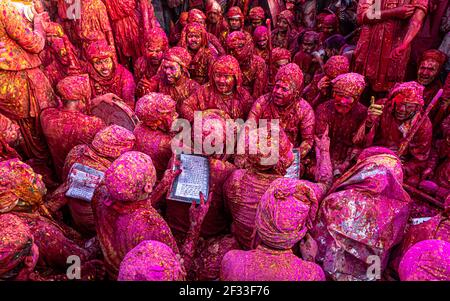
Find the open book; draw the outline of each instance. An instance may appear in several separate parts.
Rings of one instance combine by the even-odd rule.
[[[100,183],[104,177],[104,173],[95,169],[89,167],[78,163],[75,163],[72,167],[69,174],[68,178],[69,182],[69,188],[65,195],[69,197],[82,200],[87,202],[91,202],[95,190]]]
[[[201,156],[182,154],[178,156],[181,163],[182,172],[174,181],[171,188],[168,193],[168,199],[176,201],[191,203],[194,199],[199,205],[200,201],[200,192],[202,192],[206,201],[208,197],[210,181],[210,167],[208,158]]]

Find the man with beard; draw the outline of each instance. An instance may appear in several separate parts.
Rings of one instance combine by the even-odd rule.
[[[208,82],[208,74],[210,66],[217,56],[208,48],[208,36],[205,27],[198,23],[189,23],[184,28],[180,42],[180,46],[188,50],[192,58],[189,68],[190,78],[202,85]]]
[[[264,59],[267,65],[269,64],[269,58],[268,39],[269,41],[268,31],[267,27],[263,26],[258,26],[253,32],[253,39],[255,46],[255,53],[259,56]]]
[[[279,119],[280,126],[285,132],[294,148],[297,148],[302,158],[306,156],[312,148],[314,140],[314,134],[315,118],[313,109],[305,100],[300,97],[303,85],[303,77],[301,69],[295,64],[291,63],[282,67],[278,72],[275,78],[275,85],[272,92],[264,95],[257,100],[253,105],[248,118],[257,122],[261,119]]]
[[[243,74],[243,85],[250,93],[254,99],[256,99],[265,93],[267,85],[267,68],[264,59],[254,54],[254,47],[253,42],[246,32],[240,31],[236,31],[227,36],[226,43],[229,53],[235,57],[239,62],[241,70]]]
[[[382,146],[398,151],[401,144],[408,135],[411,129],[411,125],[423,117],[423,105],[424,107],[423,93],[424,87],[416,82],[405,82],[396,85],[390,92],[388,98],[382,99],[372,104],[369,108],[367,117],[361,126],[357,137],[355,137],[355,142],[363,142],[367,146],[375,145]],[[407,146],[405,153],[401,157],[406,179],[411,183],[417,183],[426,168],[429,157],[432,144],[432,125],[429,118],[425,115],[425,120],[418,129],[416,133]]]
[[[233,57],[228,55],[220,57],[217,61],[212,64],[211,68],[210,81],[197,92],[187,99],[181,109],[181,113],[182,117],[187,119],[193,123],[195,111],[203,111],[209,109],[218,109],[227,113],[232,119],[236,119],[240,118],[245,120],[252,106],[253,100],[248,91],[242,87],[242,75],[238,61]]]
[[[180,112],[180,108],[186,98],[194,94],[200,86],[197,82],[189,78],[189,74],[188,70],[191,60],[191,56],[185,48],[179,47],[172,47],[164,53],[163,58],[159,72],[149,80],[143,78],[139,84],[138,97],[142,97],[146,94],[152,92],[158,92],[170,96],[177,104],[177,112]]]
[[[162,29],[155,27],[150,32],[151,39],[146,40],[144,51],[144,55],[137,60],[134,66],[134,73],[137,83],[143,78],[149,79],[154,76],[157,72],[160,66],[164,52],[168,49],[168,39],[165,33]]]
[[[135,99],[135,84],[133,76],[126,68],[117,62],[114,49],[105,42],[107,41],[98,41],[91,44],[86,52],[90,63],[89,68],[90,81],[93,97],[94,98],[108,93],[112,93],[118,96],[126,104],[132,109],[134,109]]]
[[[317,119],[315,133],[319,136],[325,132],[326,128],[329,128],[329,135],[331,142],[330,153],[335,175],[340,175],[348,168],[355,150],[355,146],[352,140],[357,131],[367,114],[367,109],[359,101],[360,98],[366,85],[364,77],[356,73],[346,73],[336,77],[331,81],[332,89],[332,98],[318,106],[316,110]]]

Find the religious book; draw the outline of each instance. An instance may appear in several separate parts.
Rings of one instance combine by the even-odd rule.
[[[88,202],[91,202],[96,188],[104,178],[104,173],[95,169],[89,167],[78,163],[75,163],[72,167],[69,174],[68,178],[69,182],[69,188],[65,195],[69,197],[81,200]]]
[[[181,173],[174,181],[168,193],[168,199],[181,202],[191,203],[195,200],[198,205],[200,202],[200,192],[202,192],[206,201],[209,193],[210,177],[210,167],[208,158],[196,155],[180,154],[178,158],[181,164]]]
[[[300,171],[301,173],[300,166],[301,168],[300,161],[300,152],[296,149],[293,150],[294,156],[294,161],[291,166],[287,169],[286,175],[283,177],[287,178],[300,179]]]

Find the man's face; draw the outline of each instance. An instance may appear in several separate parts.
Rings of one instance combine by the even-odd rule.
[[[170,85],[175,83],[181,78],[182,74],[182,67],[177,63],[172,61],[164,60],[163,59],[161,67],[167,81]]]
[[[417,104],[408,102],[408,101],[404,95],[400,94],[399,94],[394,97],[393,102],[395,103],[394,106],[394,112],[395,118],[399,121],[404,121],[409,119],[413,117],[415,113],[419,110],[419,105]]]
[[[356,100],[353,96],[348,93],[344,92],[334,92],[333,94],[334,102],[334,106],[337,112],[344,114],[348,113],[352,108]]]
[[[231,30],[234,31],[240,30],[241,28],[242,27],[240,18],[236,17],[232,18],[229,18],[228,20]]]
[[[302,43],[302,48],[303,52],[310,54],[312,53],[316,45],[313,37],[309,36],[305,36]]]
[[[111,57],[107,57],[109,58],[97,59],[95,59],[93,63],[93,65],[96,71],[103,77],[109,77],[112,75],[114,63]]]
[[[266,49],[268,44],[268,37],[267,35],[263,35],[263,36],[258,38],[255,42],[256,46],[260,49]]]
[[[293,101],[294,97],[294,90],[291,85],[290,83],[286,82],[287,81],[278,80],[275,84],[273,90],[272,95],[274,103],[279,106],[285,106],[289,104]]]
[[[419,67],[418,71],[417,80],[422,85],[426,86],[432,83],[438,74],[439,70],[439,63],[434,60],[430,59],[422,62]]]
[[[164,51],[162,47],[160,46],[149,45],[146,50],[146,56],[148,60],[153,65],[159,65],[161,62],[163,55]]]
[[[325,33],[326,36],[330,36],[334,34],[335,29],[333,25],[331,24],[324,23],[322,26],[322,30],[324,34]]]
[[[252,19],[251,24],[253,28],[253,30],[257,27],[263,25],[263,19]]]
[[[228,94],[232,92],[236,84],[235,76],[231,74],[227,74],[216,72],[213,77],[216,88],[221,94]]]
[[[277,73],[279,69],[285,65],[286,65],[290,62],[289,61],[288,59],[284,59],[276,61],[274,63],[275,70],[275,74]]]
[[[246,55],[245,50],[245,42],[243,41],[239,41],[235,43],[232,44],[234,45],[230,45],[230,54],[232,55],[239,61],[246,59],[245,56]]]
[[[289,26],[289,25],[286,19],[282,18],[278,18],[280,19],[277,22],[277,28],[282,31],[287,31]]]
[[[189,32],[187,36],[187,45],[190,50],[195,51],[199,50],[201,46],[202,37],[200,33],[194,32]]]
[[[218,13],[214,12],[209,12],[207,16],[207,19],[210,24],[216,24],[219,20],[220,17]]]

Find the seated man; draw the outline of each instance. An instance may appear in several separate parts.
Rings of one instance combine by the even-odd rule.
[[[423,97],[423,86],[415,82],[405,82],[396,85],[390,92],[387,98],[380,100],[369,107],[368,114],[362,125],[354,142],[363,143],[367,146],[374,145],[383,146],[398,151],[403,144],[401,156],[405,178],[408,182],[415,185],[423,177],[423,173],[426,169],[430,154],[432,143],[432,125],[430,120],[426,115],[424,121],[409,142],[404,141],[411,129],[411,125],[416,123],[417,120],[422,118],[424,102]]]
[[[64,79],[57,84],[57,91],[63,102],[63,108],[50,108],[46,109],[42,112],[40,117],[42,128],[44,134],[51,153],[53,162],[57,175],[61,180],[63,165],[67,155],[72,148],[79,144],[89,144],[99,130],[105,127],[105,123],[97,117],[85,115],[84,112],[86,105],[90,100],[91,91],[87,74],[84,76],[71,76]]]
[[[314,140],[314,133],[315,119],[314,112],[310,105],[303,99],[300,96],[303,85],[303,75],[301,69],[295,64],[291,63],[282,67],[278,72],[275,78],[275,85],[272,92],[264,95],[255,101],[247,119],[252,120],[257,122],[261,119],[279,119],[280,126],[285,132],[293,146],[299,150],[301,158],[305,158],[313,146]]]
[[[133,76],[126,68],[118,63],[116,57],[114,49],[104,41],[98,41],[91,44],[87,50],[87,56],[90,63],[89,68],[90,81],[93,98],[109,93],[112,93],[116,95],[126,104],[132,109],[134,109],[135,101],[135,84]]]
[[[138,87],[137,96],[142,97],[146,94],[152,92],[158,92],[170,96],[177,104],[177,110],[178,112],[185,99],[194,94],[200,86],[197,82],[189,78],[189,74],[188,69],[191,61],[191,57],[189,53],[185,48],[179,47],[173,47],[166,51],[163,56],[160,71],[149,80],[144,78],[139,82]]]
[[[334,168],[334,176],[340,175],[347,169],[355,155],[354,152],[358,151],[357,146],[353,143],[353,139],[357,132],[361,124],[367,116],[367,108],[359,102],[361,95],[364,90],[366,84],[363,76],[356,73],[346,73],[336,77],[332,82],[332,95],[330,99],[317,107],[316,112],[316,126],[315,131],[317,135],[321,135],[329,126],[331,145],[330,153]]]
[[[229,34],[227,37],[226,43],[229,54],[233,55],[238,60],[243,76],[243,86],[247,89],[255,100],[265,93],[267,86],[268,79],[267,76],[267,67],[264,60],[254,53],[254,49],[253,40],[241,31],[236,31]]]
[[[246,120],[249,112],[253,103],[253,99],[245,88],[242,87],[242,75],[238,61],[233,57],[228,55],[220,57],[212,66],[210,72],[211,78],[208,84],[199,89],[198,92],[192,95],[185,101],[180,110],[181,116],[193,123],[195,111],[201,111],[209,109],[218,109],[227,113],[232,119],[236,119],[240,118]]]
[[[134,71],[136,82],[138,82],[143,78],[149,79],[154,76],[157,72],[161,64],[163,54],[169,47],[168,43],[168,39],[165,33],[162,29],[158,28],[153,28],[150,32],[151,39],[147,40],[144,45],[144,55],[136,60],[134,67]]]

